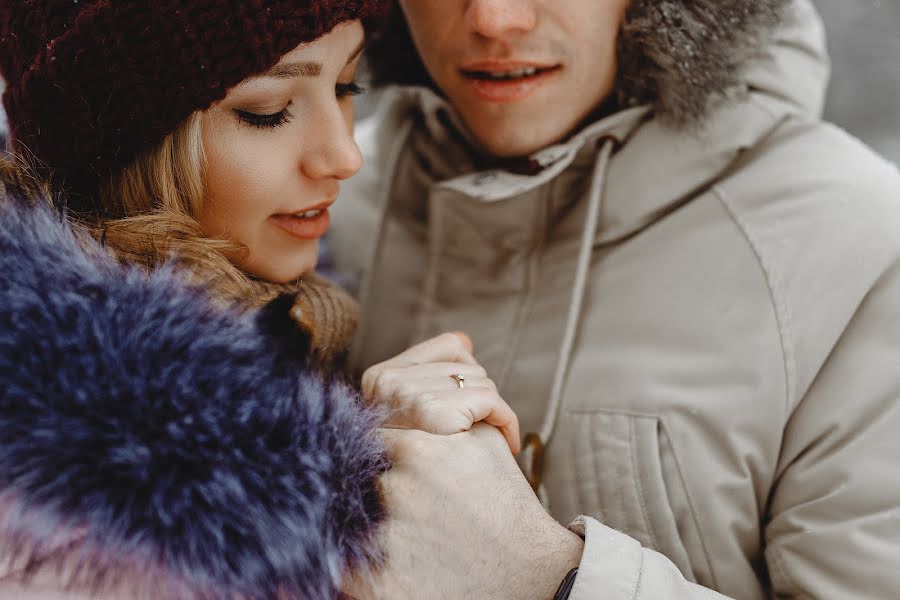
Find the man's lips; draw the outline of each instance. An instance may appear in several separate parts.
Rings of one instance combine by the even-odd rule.
[[[465,73],[477,72],[498,73],[504,73],[527,69],[546,70],[562,67],[559,63],[536,61],[504,60],[480,60],[467,62],[460,67],[461,71]]]
[[[330,224],[330,215],[328,209],[334,201],[327,201],[295,212],[274,214],[270,218],[274,225],[296,238],[310,240],[321,238],[327,231]]]
[[[479,61],[466,64],[461,70],[461,74],[472,90],[481,100],[498,103],[510,103],[525,99],[559,73],[562,69],[562,65],[515,61]]]

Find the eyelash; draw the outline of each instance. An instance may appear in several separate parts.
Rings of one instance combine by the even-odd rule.
[[[234,110],[237,116],[239,121],[253,127],[260,129],[275,129],[290,122],[293,117],[286,107],[277,113],[265,114],[264,115],[240,110]],[[338,99],[359,95],[365,93],[365,88],[354,82],[344,84],[339,82],[336,86],[336,95]]]
[[[263,115],[240,110],[235,110],[239,121],[246,124],[259,129],[274,129],[283,125],[291,121],[292,117],[291,113],[286,108],[276,113]]]
[[[351,82],[346,84],[338,83],[336,86],[336,94],[338,98],[342,98],[350,96],[356,96],[365,93],[366,89],[355,82]]]

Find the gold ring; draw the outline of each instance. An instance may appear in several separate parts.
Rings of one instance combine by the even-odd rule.
[[[465,389],[465,375],[455,373],[450,375],[450,376],[457,384],[460,389]]]

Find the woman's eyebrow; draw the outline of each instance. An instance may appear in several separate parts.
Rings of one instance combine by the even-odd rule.
[[[299,77],[315,77],[321,74],[323,67],[321,63],[310,61],[301,61],[297,62],[290,62],[276,65],[267,71],[256,76],[257,77],[268,77],[280,79]],[[355,50],[351,53],[345,64],[349,64],[361,54],[365,45],[365,40],[362,40]]]
[[[281,79],[299,77],[315,77],[320,75],[322,70],[322,64],[317,62],[305,61],[300,62],[294,62],[279,64],[276,65],[269,70],[256,77],[269,77]]]

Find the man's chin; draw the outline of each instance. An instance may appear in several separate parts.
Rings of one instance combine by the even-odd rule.
[[[537,103],[533,106],[488,106],[486,110],[460,111],[461,115],[469,130],[484,151],[498,158],[516,158],[530,155],[564,140],[579,121],[574,115],[571,119],[556,118],[553,122],[548,122],[548,109],[545,103]]]
[[[533,131],[526,122],[501,129],[492,126],[491,131],[487,131],[472,128],[475,137],[484,150],[494,157],[508,159],[518,158],[531,155],[559,142],[565,138],[567,131]]]

